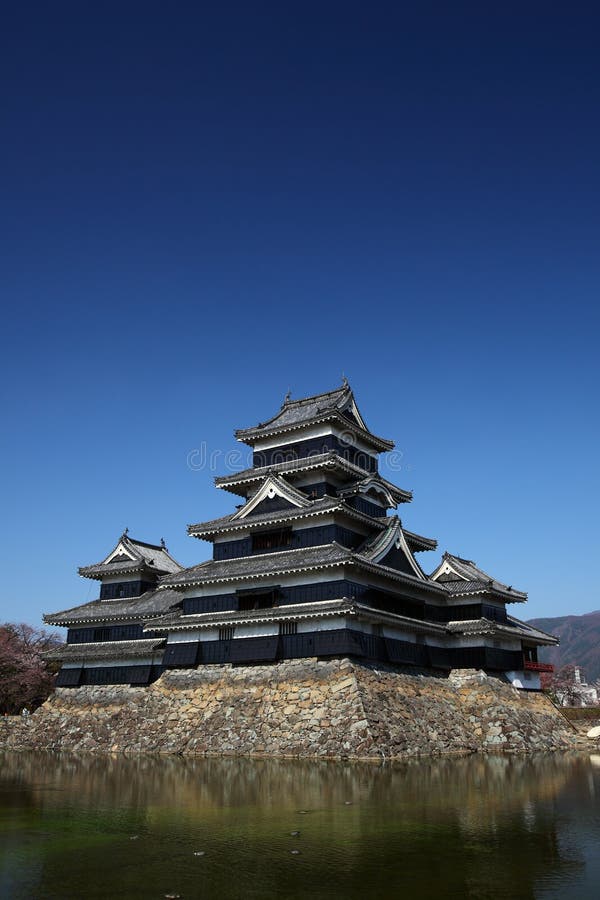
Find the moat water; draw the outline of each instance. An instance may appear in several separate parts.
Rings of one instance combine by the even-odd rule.
[[[583,900],[600,896],[600,758],[583,754],[524,757],[470,757],[389,765],[281,761],[103,757],[24,753],[0,755],[0,897],[10,900],[86,900],[90,898],[243,898],[428,898],[554,898]]]

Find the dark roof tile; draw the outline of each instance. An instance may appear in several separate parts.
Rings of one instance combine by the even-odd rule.
[[[436,583],[441,584],[452,596],[482,593],[490,594],[508,602],[524,602],[527,598],[527,594],[504,584],[493,578],[481,569],[472,561],[455,556],[446,552],[443,556],[442,562],[431,576],[433,577],[442,569],[444,562],[448,563],[457,576],[455,580],[445,580],[451,577],[445,573],[443,582],[436,579]]]
[[[329,497],[324,497],[311,502],[309,507],[289,509],[257,514],[250,514],[243,518],[234,518],[233,514],[209,521],[188,526],[188,534],[195,536],[202,536],[236,530],[242,530],[269,523],[278,524],[284,522],[315,516],[329,512],[338,511],[345,513],[353,518],[367,522],[370,526],[378,528],[384,527],[386,523],[385,517],[376,518],[368,516],[348,506],[343,500]]]
[[[110,575],[121,574],[129,574],[142,571],[152,571],[158,575],[178,572],[183,568],[168,552],[167,548],[162,545],[155,545],[135,540],[124,533],[109,554],[101,562],[79,568],[79,574],[84,577],[99,579]],[[117,558],[107,562],[120,546],[126,551],[119,553]]]
[[[129,641],[112,641],[93,643],[65,644],[44,653],[44,658],[48,660],[79,661],[122,659],[147,657],[164,644],[164,637],[149,639],[144,639]]]
[[[336,542],[299,549],[260,554],[227,560],[210,560],[188,569],[172,577],[166,576],[162,581],[166,588],[183,589],[197,585],[255,578],[284,576],[295,572],[319,569],[346,564],[355,565],[367,571],[410,584],[419,589],[440,594],[444,593],[444,587],[421,577],[413,576],[373,561],[357,552],[349,550]]]
[[[350,551],[335,543],[325,545],[249,556],[227,560],[210,560],[188,569],[172,577],[166,577],[163,582],[170,587],[183,587],[190,585],[240,578],[256,577],[274,574],[284,574],[292,571],[341,563],[349,559],[352,555]]]
[[[280,410],[268,420],[256,426],[236,431],[236,436],[239,440],[252,444],[260,438],[273,433],[283,433],[333,417],[338,418],[347,429],[355,429],[365,438],[382,449],[390,449],[394,446],[392,442],[374,435],[361,425],[357,418],[344,416],[344,411],[355,404],[354,397],[349,385],[345,384],[341,387],[332,391],[296,400],[286,398]]]
[[[99,622],[117,620],[141,620],[154,616],[163,614],[170,608],[181,602],[181,596],[174,591],[166,590],[153,590],[145,593],[138,597],[115,600],[95,600],[85,604],[55,613],[44,615],[44,623],[56,625],[65,625],[89,622]]]
[[[318,618],[339,615],[357,616],[363,620],[385,622],[417,632],[443,634],[446,626],[440,624],[416,619],[377,609],[345,597],[334,600],[277,606],[271,608],[240,612],[230,611],[190,614],[175,613],[167,615],[151,625],[152,629],[163,631],[188,629],[195,630],[212,627],[249,623],[291,621],[313,617]]]

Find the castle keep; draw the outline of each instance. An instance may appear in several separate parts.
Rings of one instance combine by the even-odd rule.
[[[447,674],[453,668],[478,668],[525,689],[539,689],[539,672],[549,668],[537,661],[537,647],[556,643],[556,639],[516,619],[507,607],[525,602],[527,595],[491,577],[470,561],[447,553],[429,575],[419,556],[436,549],[436,541],[406,529],[397,508],[412,501],[411,493],[381,477],[378,455],[393,448],[393,442],[371,433],[360,413],[350,386],[345,382],[337,390],[299,400],[286,399],[278,413],[263,423],[236,432],[236,438],[253,448],[253,466],[246,470],[217,478],[216,485],[242,499],[231,515],[189,526],[189,535],[212,544],[212,558],[188,569],[177,564],[163,544],[144,544],[125,533],[102,562],[79,569],[80,575],[100,582],[100,598],[80,606],[45,616],[46,623],[68,627],[67,645],[47,654],[63,662],[56,682],[59,687],[114,684],[148,685],[169,669],[189,669],[205,664],[257,665],[301,658],[333,659],[343,657]]]

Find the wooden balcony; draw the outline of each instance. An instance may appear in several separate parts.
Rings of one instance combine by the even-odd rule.
[[[524,663],[524,670],[531,671],[539,673],[552,673],[554,670],[554,666],[551,664],[536,662],[525,660]]]

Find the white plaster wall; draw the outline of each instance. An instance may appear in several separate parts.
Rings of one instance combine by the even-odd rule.
[[[424,635],[424,643],[431,646],[440,647],[448,647],[447,639],[441,636],[439,638],[438,636]]]
[[[468,648],[481,646],[481,636],[471,635],[473,636],[457,636],[449,637],[448,640],[447,646],[454,648]]]
[[[492,638],[486,637],[484,642],[486,646],[493,649],[508,650],[521,650],[521,644],[520,640],[507,638]]]
[[[226,583],[215,584],[190,588],[182,593],[183,598],[206,597],[218,594],[234,593],[238,590],[246,590],[261,587],[267,589],[277,586],[289,586],[308,585],[325,582],[347,580],[366,586],[370,584],[376,586],[388,584],[384,579],[379,579],[375,576],[370,576],[361,575],[355,568],[339,565],[331,566],[328,570],[319,572],[306,572],[293,575],[275,575],[268,578],[264,577],[246,580],[238,580]],[[341,598],[341,594],[336,599]]]
[[[203,629],[179,631],[169,633],[167,640],[167,644],[176,644],[200,641],[213,641],[219,639],[219,628],[207,628]]]
[[[184,598],[205,597],[213,596],[217,594],[231,594],[239,590],[253,589],[258,587],[268,589],[280,585],[290,586],[340,580],[344,578],[342,566],[332,567],[327,573],[317,572],[299,574],[295,576],[275,576],[268,578],[259,578],[242,581],[238,580],[224,584],[201,586],[189,589],[182,593]]]
[[[335,431],[331,424],[325,424],[312,427],[259,440],[254,444],[254,450],[257,451],[275,448],[283,445],[300,442],[318,437],[339,433]]]
[[[279,632],[279,623],[257,623],[250,625],[244,625],[236,626],[235,631],[235,638],[242,638],[266,636],[277,635]]]
[[[186,630],[184,631],[178,631],[170,632],[167,637],[167,644],[186,643],[200,640],[201,630]]]
[[[199,635],[199,639],[201,642],[212,641],[218,640],[219,636],[219,631],[217,628],[201,629]]]
[[[514,687],[523,689],[534,690],[540,690],[541,688],[540,674],[527,671],[509,671],[505,674]]]
[[[319,620],[307,620],[298,622],[298,633],[305,633],[317,631],[323,631],[339,629],[347,627],[347,619],[344,617],[332,617]]]
[[[383,636],[388,638],[416,644],[417,641],[416,634],[409,632],[405,633],[395,628],[384,626],[382,630]]]
[[[464,648],[485,646],[491,649],[504,650],[521,650],[521,645],[519,640],[508,639],[506,640],[502,639],[498,645],[498,638],[495,639],[497,643],[494,643],[494,638],[480,635],[456,635],[448,638],[447,646],[452,647],[464,647]]]
[[[344,579],[344,571],[343,566],[335,566],[324,572],[311,572],[299,574],[279,579],[277,583],[288,586],[307,585],[324,582],[340,580]],[[348,581],[350,576],[348,574]]]
[[[223,535],[219,535],[214,538],[214,544],[227,542],[235,540],[241,540],[247,538],[250,534],[249,530],[245,529],[240,531],[232,532]]]

